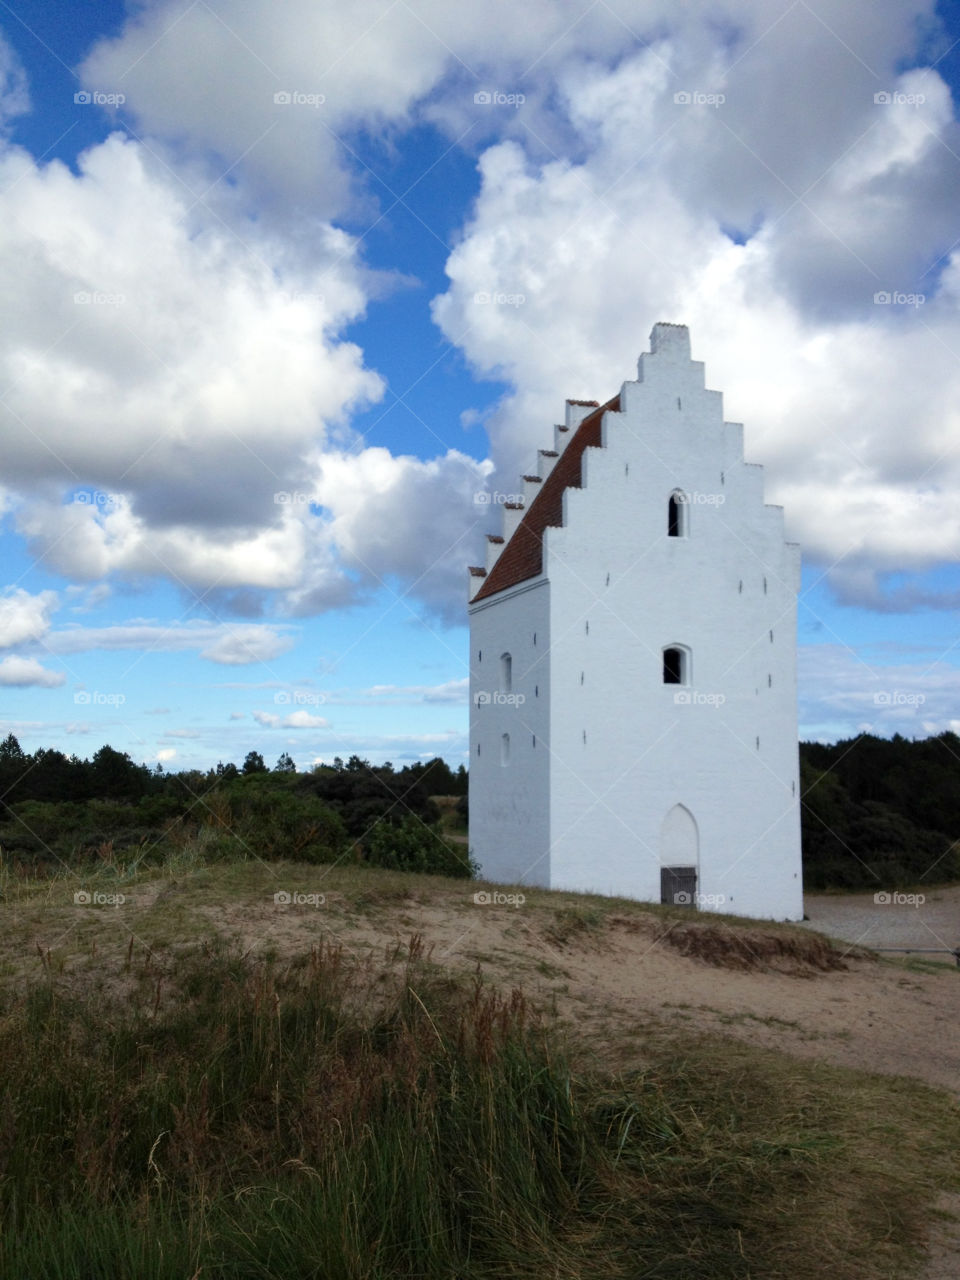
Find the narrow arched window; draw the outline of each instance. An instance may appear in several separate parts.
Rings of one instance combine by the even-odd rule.
[[[687,650],[678,646],[670,646],[663,649],[663,683],[685,685],[689,683],[689,654]]]
[[[674,491],[670,496],[668,502],[668,537],[687,537],[687,508],[686,497],[681,491]]]
[[[504,652],[501,656],[501,692],[509,694],[512,690],[512,658],[510,653]]]

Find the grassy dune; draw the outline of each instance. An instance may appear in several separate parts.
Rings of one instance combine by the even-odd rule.
[[[409,887],[460,908],[464,883],[355,868],[337,870],[247,864],[179,869],[164,881],[104,876],[97,883],[130,899],[123,907],[76,908],[73,883],[5,884],[0,1002],[0,1276],[164,1280],[219,1277],[345,1280],[403,1277],[488,1278],[783,1277],[869,1280],[914,1274],[937,1189],[957,1184],[953,1158],[960,1132],[953,1101],[923,1085],[794,1060],[782,1053],[652,1024],[633,1029],[635,1067],[616,1073],[519,990],[497,989],[467,967],[438,962],[402,924]],[[239,938],[231,923],[262,910],[273,884],[317,886],[351,918],[364,920],[370,946],[333,941],[327,918],[317,916],[313,942],[293,942],[265,926],[260,945]],[[525,910],[561,939],[595,928],[606,904],[536,892]],[[771,955],[829,969],[835,961],[823,939],[783,927],[767,931]],[[680,954],[705,948],[711,963],[741,965],[756,943],[736,944],[737,921],[676,945]]]

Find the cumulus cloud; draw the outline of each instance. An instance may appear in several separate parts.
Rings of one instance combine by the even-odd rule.
[[[850,4],[832,32],[804,5],[767,27],[756,8],[726,38],[687,28],[623,59],[616,68],[585,62],[563,79],[565,117],[579,140],[570,157],[540,160],[532,147],[510,139],[487,149],[480,160],[481,189],[463,236],[446,264],[451,285],[434,302],[434,319],[481,375],[502,378],[513,386],[487,421],[500,489],[513,491],[566,397],[606,399],[630,376],[653,321],[689,322],[697,358],[706,360],[708,384],[725,392],[726,417],[746,424],[747,457],[767,468],[767,500],[785,504],[789,536],[801,542],[807,560],[825,566],[841,599],[873,606],[888,597],[879,574],[955,560],[960,556],[960,457],[954,445],[960,425],[960,257],[950,251],[960,236],[955,195],[958,133],[948,89],[933,69],[896,70],[911,42],[902,11]],[[697,104],[696,93],[724,101]]]
[[[140,145],[115,135],[81,155],[77,175],[57,162],[42,167],[17,148],[0,149],[0,276],[8,303],[0,327],[0,375],[5,391],[0,420],[5,440],[5,479],[19,528],[51,567],[77,580],[161,575],[188,587],[284,589],[302,584],[308,554],[314,590],[339,577],[331,552],[316,548],[307,457],[328,434],[342,432],[349,410],[379,397],[382,385],[355,345],[337,338],[340,327],[361,315],[366,299],[351,238],[329,226],[315,237],[312,267],[303,267],[249,217],[194,208],[190,188],[172,178]]]
[[[57,594],[52,591],[44,591],[34,595],[21,588],[12,588],[0,597],[0,649],[41,639],[50,628],[50,616],[58,606]]]
[[[58,687],[65,683],[66,677],[63,672],[54,672],[46,668],[36,659],[13,655],[9,655],[0,660],[0,685],[9,686],[34,686],[48,688]]]
[[[0,377],[7,389],[0,411],[14,517],[33,554],[74,582],[97,581],[87,605],[105,599],[107,578],[166,578],[224,611],[256,616],[263,594],[274,596],[278,610],[298,617],[348,605],[392,575],[415,581],[420,598],[442,609],[461,582],[464,553],[458,543],[483,466],[452,450],[430,463],[352,444],[349,413],[382,395],[382,382],[338,331],[362,313],[368,295],[353,239],[329,225],[314,234],[312,265],[308,269],[272,234],[230,208],[211,213],[191,207],[191,190],[170,177],[141,145],[116,135],[80,156],[78,175],[57,163],[44,167],[13,147],[0,152],[0,275],[10,303],[0,324]],[[418,520],[423,508],[435,508],[429,530]]]
[[[485,488],[489,465],[452,450],[442,457],[425,462],[410,456],[395,456],[383,448],[366,448],[357,454],[331,453],[319,460],[318,494],[330,513],[329,536],[335,542],[344,565],[378,582],[401,581],[403,593],[408,591],[451,620],[462,614],[464,565],[477,544],[482,522],[474,496]]]
[[[377,288],[358,241],[330,221],[346,211],[377,217],[349,141],[359,129],[392,136],[428,119],[480,154],[480,195],[447,265],[451,287],[434,303],[434,319],[479,375],[504,379],[512,389],[486,423],[498,472],[507,491],[543,442],[564,396],[607,396],[620,385],[656,319],[688,320],[712,384],[727,392],[728,417],[745,419],[750,456],[768,466],[768,499],[785,503],[792,533],[821,564],[843,563],[831,580],[853,600],[882,599],[877,572],[956,557],[958,371],[956,158],[960,146],[949,93],[932,64],[939,35],[931,0],[852,0],[824,15],[792,0],[622,0],[585,10],[578,0],[532,0],[520,21],[508,2],[291,0],[280,23],[269,0],[231,0],[218,8],[163,0],[133,9],[116,35],[98,42],[80,72],[88,88],[126,94],[125,113],[150,140],[145,146],[118,133],[81,156],[75,173],[7,146],[0,153],[0,275],[14,321],[0,322],[0,427],[9,443],[8,502],[34,553],[75,581],[164,577],[230,611],[256,618],[267,595],[287,617],[350,605],[382,585],[452,621],[462,613],[464,562],[478,559],[485,527],[471,499],[491,470],[452,449],[429,462],[365,448],[349,434],[350,414],[381,396],[384,383],[345,334]],[[26,90],[0,57],[0,87],[19,110]],[[874,293],[926,295],[923,305],[873,304]]]
[[[351,201],[351,172],[341,139],[348,130],[402,127],[420,110],[455,129],[501,127],[504,113],[491,102],[474,104],[474,94],[517,89],[524,72],[541,65],[545,73],[575,49],[613,55],[630,33],[610,5],[594,9],[587,23],[579,0],[530,0],[520,22],[509,0],[451,6],[446,0],[416,0],[398,5],[388,0],[338,0],[318,6],[309,0],[288,0],[281,23],[270,0],[235,0],[214,10],[202,4],[185,9],[175,0],[166,0],[132,14],[118,36],[104,40],[92,50],[81,72],[85,85],[103,91],[123,89],[126,107],[150,133],[216,156],[238,169],[275,217],[293,203],[331,217]],[[668,6],[660,2],[647,11],[652,20]],[[627,5],[627,12],[638,16],[645,6]]]

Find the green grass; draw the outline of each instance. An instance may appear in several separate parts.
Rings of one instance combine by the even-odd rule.
[[[246,861],[165,874],[101,868],[86,887],[122,886],[131,903],[121,911],[74,907],[71,878],[8,885],[0,916],[6,975],[0,988],[0,1276],[64,1280],[224,1280],[228,1278],[348,1280],[541,1280],[689,1280],[885,1280],[913,1274],[938,1192],[956,1186],[960,1123],[951,1098],[916,1083],[823,1066],[651,1020],[624,1028],[630,1072],[600,1070],[592,1045],[564,1039],[555,1013],[538,1014],[524,998],[427,962],[419,936],[352,954],[321,939],[356,916],[390,938],[399,913],[434,904],[469,921],[475,884],[344,864],[336,868]],[[690,913],[533,890],[522,919],[559,943],[587,943],[616,920],[690,921]],[[327,893],[326,915],[299,913],[317,933],[295,944],[271,936],[272,895],[279,887]],[[216,921],[243,907],[257,944],[223,941]],[[746,936],[755,925],[729,917],[723,926]],[[171,891],[146,906],[159,886]]]
[[[427,966],[417,939],[382,965],[351,965],[340,950],[320,947],[291,964],[256,962],[223,945],[202,945],[162,959],[130,950],[121,967],[127,998],[113,1001],[54,972],[28,992],[7,993],[0,1007],[0,1072],[4,1093],[0,1139],[0,1274],[38,1278],[322,1277],[337,1280],[412,1277],[802,1277],[867,1278],[901,1274],[917,1241],[931,1187],[944,1182],[958,1135],[955,1111],[941,1095],[919,1086],[817,1067],[710,1038],[645,1037],[643,1068],[617,1077],[576,1066],[518,993],[505,997]]]

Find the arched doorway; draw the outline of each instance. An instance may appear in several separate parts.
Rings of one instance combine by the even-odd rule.
[[[661,826],[660,840],[661,890],[661,904],[695,906],[698,891],[699,835],[696,822],[691,812],[681,804],[676,804],[667,813]]]

